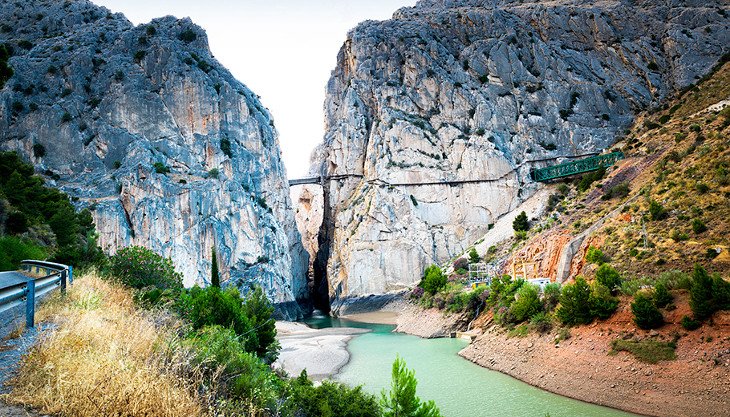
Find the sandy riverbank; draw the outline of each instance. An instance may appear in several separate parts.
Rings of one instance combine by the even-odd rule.
[[[280,356],[274,364],[275,368],[282,369],[291,376],[298,376],[304,368],[311,379],[317,381],[333,377],[349,360],[350,356],[346,345],[353,336],[367,332],[370,330],[345,327],[335,328],[313,329],[301,323],[280,321],[276,323],[277,337],[281,345]]]

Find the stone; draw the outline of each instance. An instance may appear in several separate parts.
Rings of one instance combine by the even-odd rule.
[[[216,246],[223,282],[246,291],[254,283],[262,286],[272,301],[278,304],[280,316],[292,319],[303,316],[296,301],[307,299],[306,271],[308,260],[297,229],[274,121],[257,96],[219,63],[210,52],[205,32],[189,20],[167,16],[136,27],[120,13],[115,14],[86,0],[26,2],[1,1],[0,20],[11,28],[0,33],[0,43],[15,45],[26,40],[28,48],[15,47],[10,63],[15,73],[0,93],[0,150],[16,150],[47,177],[48,182],[69,194],[77,207],[92,210],[102,248],[110,254],[128,245],[142,245],[172,259],[176,268],[183,273],[186,286],[209,283],[211,248]],[[39,158],[32,153],[33,144],[44,145],[47,154]],[[24,111],[10,111],[12,102],[24,103]]]
[[[312,241],[315,232],[327,246],[312,253],[315,286],[338,312],[344,299],[401,290],[418,283],[427,265],[444,263],[461,254],[488,231],[489,225],[516,208],[541,187],[529,179],[530,169],[546,165],[532,160],[580,155],[609,149],[641,110],[657,106],[676,91],[691,85],[717,63],[730,39],[726,18],[716,12],[722,1],[694,3],[676,2],[657,7],[651,2],[532,1],[426,0],[397,11],[390,20],[363,22],[350,32],[342,47],[326,90],[324,142],[312,153],[311,175],[341,176],[325,185],[322,225],[300,227],[306,241]]]

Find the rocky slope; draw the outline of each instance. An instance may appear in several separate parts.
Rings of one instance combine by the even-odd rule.
[[[262,284],[273,300],[285,306],[284,316],[294,317],[301,313],[293,300],[305,298],[307,257],[296,228],[276,131],[271,116],[254,93],[232,76],[210,53],[204,31],[187,19],[165,17],[136,27],[123,16],[83,0],[19,2],[0,1],[0,42],[13,48],[9,64],[15,72],[0,93],[0,149],[19,151],[34,163],[39,171],[74,198],[78,206],[92,208],[103,248],[110,253],[125,245],[144,245],[172,258],[188,284],[205,283],[209,276],[211,248],[217,247],[224,280],[243,288],[254,282]]]
[[[432,0],[399,10],[390,21],[364,22],[349,33],[327,88],[325,141],[313,154],[312,173],[319,175],[361,175],[330,182],[325,192],[324,220],[319,232],[321,239],[314,266],[315,285],[323,294],[321,306],[330,298],[336,311],[346,304],[348,297],[398,290],[417,281],[425,265],[458,255],[501,216],[514,208],[539,188],[528,180],[529,169],[542,163],[529,161],[598,152],[612,144],[633,119],[635,112],[660,104],[667,96],[695,82],[720,59],[729,41],[728,6],[722,2],[607,2],[567,1],[536,2]],[[446,181],[456,182],[449,185],[431,185]]]

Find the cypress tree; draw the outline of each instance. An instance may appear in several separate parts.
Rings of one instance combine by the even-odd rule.
[[[211,285],[214,287],[220,287],[220,280],[218,267],[217,256],[216,251],[214,246],[212,249],[212,256],[211,279]]]

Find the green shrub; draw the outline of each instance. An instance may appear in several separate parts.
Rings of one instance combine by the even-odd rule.
[[[210,378],[215,378],[218,371],[223,373],[217,377],[219,392],[229,398],[254,405],[258,408],[272,407],[279,396],[278,392],[279,380],[269,367],[254,355],[246,351],[238,336],[233,330],[220,326],[207,326],[200,329],[188,343],[193,349],[195,356],[195,362],[205,367]]]
[[[182,275],[175,270],[171,260],[163,257],[146,248],[138,246],[132,246],[121,249],[109,259],[108,269],[106,275],[111,279],[133,288],[140,289],[147,287],[155,287],[163,290],[168,289],[182,289]]]
[[[139,64],[144,58],[146,54],[146,51],[144,50],[137,50],[133,56],[135,62]]]
[[[598,318],[604,320],[609,318],[616,310],[619,304],[619,300],[611,295],[611,291],[605,286],[598,282],[594,282],[591,286],[591,289],[588,301],[591,320],[594,318]]]
[[[708,229],[704,222],[700,219],[693,219],[692,222],[692,228],[694,233],[699,234],[704,232]]]
[[[654,292],[653,297],[655,305],[660,308],[663,308],[670,304],[673,300],[673,296],[669,292],[667,286],[663,281],[659,281],[654,288]]]
[[[442,272],[440,267],[436,265],[432,265],[426,268],[426,269],[420,286],[427,292],[433,295],[444,287],[448,281],[446,276]]]
[[[686,315],[682,317],[681,322],[682,327],[687,330],[692,331],[697,329],[701,326],[701,322],[693,319]]]
[[[197,35],[194,31],[190,29],[187,29],[183,31],[178,35],[178,39],[186,43],[189,43],[196,40],[197,39]]]
[[[530,320],[530,328],[539,333],[545,333],[549,332],[552,328],[552,320],[549,314],[548,314],[543,311],[541,311],[532,316]]]
[[[288,416],[307,417],[327,416],[358,417],[378,417],[382,416],[382,410],[376,397],[364,392],[361,387],[351,388],[343,384],[331,381],[324,381],[317,388],[308,377],[305,369],[300,376],[290,381],[288,387],[289,395],[284,403],[282,415]]]
[[[564,324],[568,325],[587,324],[591,322],[593,318],[591,314],[589,301],[590,293],[590,288],[587,282],[581,277],[577,277],[574,284],[568,284],[563,287],[560,299],[560,304],[556,312],[556,317]]]
[[[603,200],[608,200],[614,198],[621,198],[625,197],[630,193],[630,189],[627,182],[623,182],[612,187],[605,191],[603,196],[600,198]]]
[[[666,271],[661,274],[658,281],[665,283],[668,289],[673,290],[682,289],[689,290],[691,286],[691,280],[690,276],[686,273],[678,270],[673,270],[669,271]]]
[[[654,200],[650,200],[649,211],[651,219],[655,221],[664,219],[667,215],[665,208],[658,202]]]
[[[561,292],[560,284],[556,283],[550,283],[545,286],[543,290],[543,309],[547,312],[551,312],[558,305]]]
[[[539,292],[537,286],[530,284],[525,284],[520,287],[516,294],[514,303],[513,301],[510,308],[512,314],[517,322],[521,322],[527,320],[542,310],[542,304],[539,298]]]
[[[605,167],[598,170],[590,173],[588,173],[583,175],[578,182],[577,187],[578,191],[583,192],[589,189],[593,182],[597,181],[603,178],[605,174]]]
[[[208,176],[209,178],[218,179],[220,174],[220,172],[218,168],[212,168],[212,169],[208,171]]]
[[[606,287],[613,292],[620,289],[622,280],[618,272],[612,267],[608,264],[602,264],[596,272],[596,277],[597,281]]]
[[[46,249],[20,237],[12,236],[0,236],[0,271],[17,270],[20,266],[20,262],[26,259],[45,260],[48,255]]]
[[[525,231],[515,231],[515,237],[517,241],[527,240],[527,232]]]
[[[635,295],[634,300],[631,305],[632,312],[634,316],[634,321],[637,326],[642,329],[654,329],[662,326],[664,321],[661,313],[655,305],[653,299],[641,292]]]
[[[529,222],[525,211],[522,211],[513,221],[513,229],[517,232],[524,231],[528,231],[529,229]]]
[[[605,262],[606,258],[603,252],[598,248],[590,246],[586,253],[586,260],[590,263],[601,265]]]
[[[218,264],[217,257],[217,252],[214,246],[211,251],[211,276],[210,285],[216,287],[220,287],[220,277]]]
[[[152,165],[156,173],[161,174],[166,174],[171,172],[170,168],[165,165],[164,163],[160,162],[156,162]]]
[[[481,259],[477,252],[475,248],[471,248],[471,249],[469,252],[469,262],[472,263],[478,263]]]
[[[407,368],[405,362],[398,356],[392,365],[392,371],[391,390],[388,392],[383,390],[381,394],[380,404],[383,409],[383,417],[441,417],[440,411],[433,401],[423,402],[416,396],[416,392],[417,382],[414,371]]]
[[[276,333],[275,320],[273,319],[274,307],[266,296],[263,290],[260,286],[256,286],[253,290],[248,293],[245,298],[242,307],[242,312],[244,313],[253,329],[251,333],[246,336],[250,341],[253,348],[253,352],[270,363],[274,362],[277,358],[280,346],[276,338]]]
[[[67,123],[71,121],[72,120],[72,116],[68,112],[64,112],[64,113],[61,118],[61,123]]]
[[[708,318],[714,313],[715,309],[713,303],[713,280],[701,265],[695,265],[692,280],[692,284],[690,288],[690,299],[689,303],[695,318],[701,320]]]
[[[221,150],[224,154],[230,158],[234,157],[233,156],[231,144],[231,142],[226,136],[222,136],[220,140],[220,146]]]

